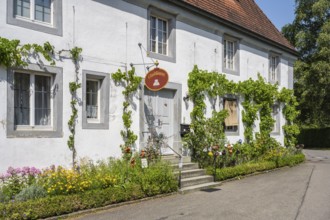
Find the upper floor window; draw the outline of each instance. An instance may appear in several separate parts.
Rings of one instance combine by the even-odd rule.
[[[47,23],[51,23],[52,21],[51,14],[52,16],[52,1],[50,0],[15,0],[14,3],[15,4],[14,9],[14,13],[17,18],[22,17],[27,18],[31,20],[34,20]]]
[[[277,55],[271,54],[269,57],[269,81],[270,83],[274,83],[279,82],[279,76],[280,72],[279,65],[280,57]]]
[[[62,35],[62,0],[7,0],[7,20],[8,24],[14,25],[34,30],[57,35]]]
[[[161,10],[151,7],[148,10],[148,46],[147,44],[148,55],[152,58],[172,62],[176,62],[176,49],[175,51],[176,43],[176,38],[175,34],[176,20],[175,16]]]
[[[150,34],[151,34],[150,38],[151,50],[153,52],[165,55],[167,55],[167,49],[168,29],[168,22],[165,20],[152,16],[151,17],[150,21],[151,23],[150,27],[151,29]]]
[[[225,68],[231,70],[235,70],[234,65],[235,45],[234,41],[226,40],[224,42],[224,64]]]
[[[232,74],[239,75],[239,63],[238,44],[238,40],[234,38],[228,36],[224,36],[223,45],[223,72]]]

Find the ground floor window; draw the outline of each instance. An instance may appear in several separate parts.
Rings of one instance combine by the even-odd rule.
[[[8,87],[7,91],[8,95],[7,100],[7,117],[8,121],[7,126],[7,137],[61,137],[62,135],[63,94],[62,87],[62,69],[55,67],[46,67],[42,68],[38,65],[30,64],[26,69],[10,69],[8,72]]]
[[[234,98],[224,98],[223,100],[223,104],[225,111],[226,109],[229,115],[225,120],[225,131],[228,132],[238,132],[239,119],[238,118],[238,100]]]
[[[15,72],[14,75],[14,123],[16,127],[22,125],[27,125],[32,126],[36,125],[41,126],[50,126],[52,121],[51,112],[51,83],[52,79],[51,76],[31,74],[27,73]]]
[[[272,116],[275,122],[274,121],[274,125],[273,128],[272,133],[279,133],[280,131],[280,106],[277,104],[276,104],[272,106]]]
[[[83,92],[83,96],[82,125],[83,129],[109,129],[109,109],[110,99],[109,101],[110,93],[110,79],[109,74],[105,73],[85,70],[83,70],[82,87]]]

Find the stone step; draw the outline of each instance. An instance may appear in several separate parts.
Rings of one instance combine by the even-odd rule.
[[[190,186],[181,188],[180,190],[179,188],[179,193],[184,194],[192,192],[201,190],[206,189],[207,189],[219,186],[221,185],[221,182],[208,182],[210,183],[206,183]]]
[[[188,170],[199,169],[199,167],[197,163],[183,163],[182,170]],[[179,169],[179,165],[177,164],[173,164],[172,167],[174,167],[175,170],[178,170]]]
[[[187,178],[181,179],[181,188],[187,187],[195,185],[197,185],[205,183],[213,182],[213,176],[207,175],[202,175],[204,176],[199,176]]]
[[[170,162],[172,164],[178,164],[180,162],[180,158],[178,156],[172,155],[165,155],[167,156],[162,156],[161,158],[162,160]],[[191,157],[187,156],[184,156],[183,159],[183,163],[190,163],[191,161]]]
[[[206,174],[206,171],[203,169],[193,169],[189,170],[183,170],[181,173],[181,179],[193,177],[200,176],[202,176]],[[174,173],[177,175],[180,173],[177,171]]]

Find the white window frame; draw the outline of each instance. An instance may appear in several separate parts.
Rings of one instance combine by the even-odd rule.
[[[168,56],[168,44],[169,42],[168,37],[169,27],[168,20],[157,16],[151,15],[150,16],[150,22],[154,17],[156,21],[156,28],[155,26],[156,32],[156,36],[155,34],[156,39],[155,40],[156,44],[155,47],[155,51],[152,51],[152,42],[153,40],[151,36],[152,36],[152,27],[150,24],[150,48],[151,52],[159,54],[166,56]],[[159,27],[158,22],[159,20],[164,21],[166,24],[166,53],[160,53],[159,50],[159,36],[158,31],[159,33]],[[162,32],[164,31],[162,30],[161,30]]]
[[[223,48],[222,53],[222,69],[223,73],[231,74],[236,75],[240,75],[239,70],[240,72],[240,66],[239,49],[239,45],[240,41],[239,39],[226,34],[224,36],[223,34],[223,39],[222,43]],[[232,54],[231,65],[228,64],[229,56],[229,51],[232,51]],[[233,46],[232,50],[228,50],[229,48],[229,42]]]
[[[82,108],[82,129],[109,129],[109,116],[110,94],[110,76],[108,73],[92,71],[88,70],[82,70],[82,95],[83,93],[82,101],[83,99]],[[98,81],[98,118],[96,119],[91,118],[87,118],[87,81]]]
[[[230,70],[235,71],[235,64],[236,66],[235,57],[235,52],[236,50],[235,41],[226,39],[224,41],[224,65],[226,69]],[[229,45],[231,44],[232,45],[232,49],[230,49]],[[232,55],[230,58],[230,53],[232,53]]]
[[[273,84],[277,83],[280,84],[280,54],[274,52],[270,52],[269,55],[269,66],[268,71],[269,83]]]
[[[164,11],[163,9],[159,9],[152,6],[151,5],[148,9],[147,18],[147,51],[148,51],[147,55],[153,59],[166,61],[169,62],[175,63],[176,61],[176,17],[177,15],[170,12]],[[156,52],[152,51],[151,34],[152,17],[157,19],[156,20],[156,25],[158,28],[158,21],[159,19],[166,22],[166,54],[164,53],[159,53],[158,46],[158,32],[156,29],[156,35],[155,37],[157,38],[155,51]]]
[[[29,18],[22,16],[14,14],[14,16],[15,18],[23,20],[32,22],[37,23],[41,25],[49,26],[53,26],[53,22],[54,8],[54,0],[51,0],[51,4],[50,11],[51,9],[50,16],[50,22],[46,22],[38,20],[35,17],[35,1],[37,0],[30,0],[30,16]],[[14,1],[14,7],[16,6],[15,1],[15,0]]]
[[[274,104],[272,107],[272,117],[274,120],[275,121],[274,124],[273,128],[271,133],[274,134],[280,134],[280,105],[278,104]],[[275,114],[275,110],[276,108],[276,112]]]
[[[101,96],[100,89],[100,80],[96,79],[93,79],[88,77],[86,80],[86,94],[85,94],[86,96],[87,97],[87,83],[88,81],[92,81],[97,82],[97,107],[98,105],[97,114],[97,118],[87,118],[87,122],[90,123],[100,123],[100,113],[101,115],[100,107],[100,101],[101,103],[100,96]],[[86,107],[87,105],[87,101],[86,102]],[[86,97],[86,100],[88,99]]]
[[[50,98],[50,106],[51,112],[50,117],[51,117],[50,121],[50,125],[35,125],[35,76],[37,75],[50,77],[50,81],[51,87],[50,92],[52,93],[54,89],[53,81],[53,76],[49,74],[35,73],[33,72],[29,73],[22,71],[14,71],[14,76],[16,73],[25,74],[26,74],[30,76],[30,89],[29,87],[30,92],[29,103],[30,103],[29,110],[30,124],[28,125],[18,125],[14,124],[16,130],[25,130],[29,129],[34,128],[37,130],[52,130],[53,126],[53,115],[52,113],[54,108],[53,103],[53,98],[51,94]]]
[[[278,66],[278,57],[276,56],[270,56],[269,65],[269,70],[270,82],[278,82],[277,70]]]

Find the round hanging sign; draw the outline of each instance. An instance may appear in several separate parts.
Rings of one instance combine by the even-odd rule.
[[[145,78],[145,84],[148,89],[152,91],[158,91],[164,88],[168,82],[169,77],[167,72],[163,69],[157,67],[152,70],[148,72]]]

